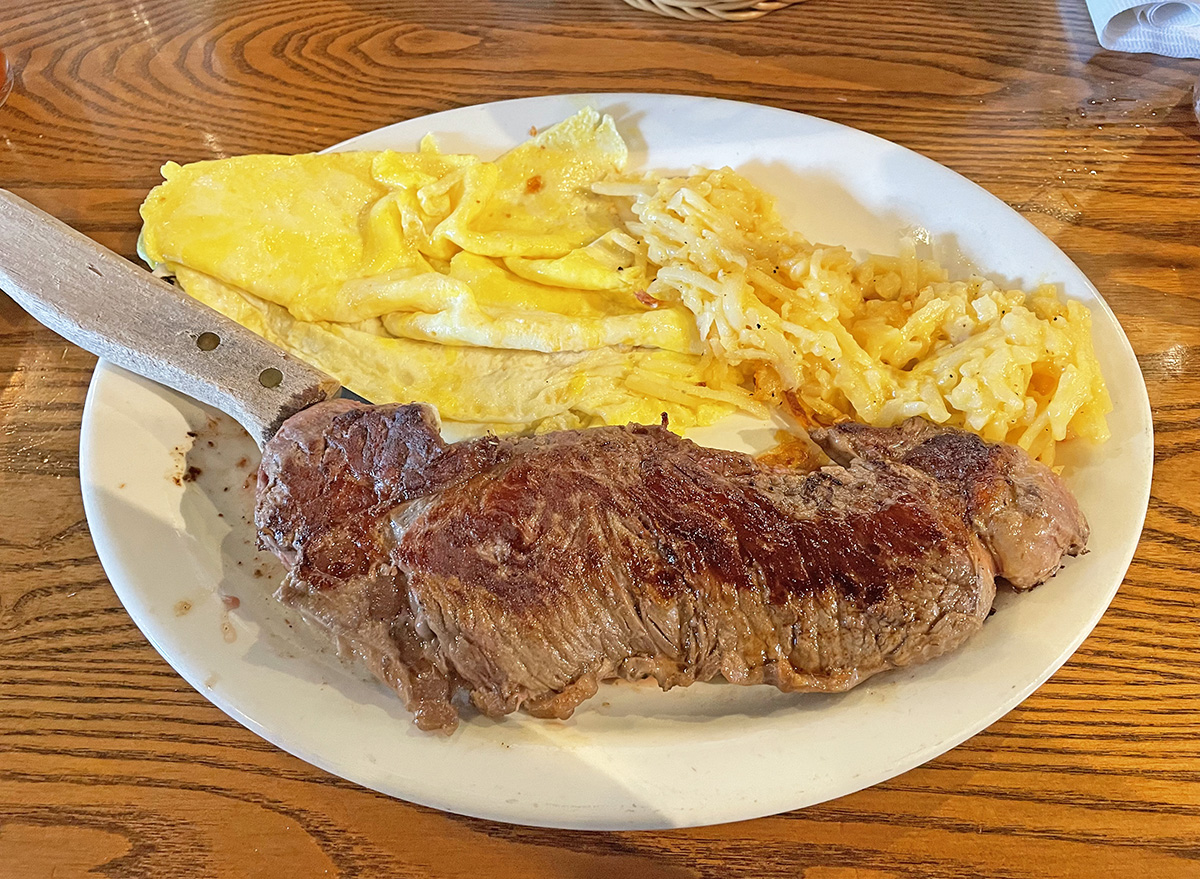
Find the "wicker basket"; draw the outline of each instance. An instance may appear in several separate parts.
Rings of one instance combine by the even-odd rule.
[[[803,0],[625,0],[628,4],[638,9],[686,20],[715,20],[738,21],[758,18],[768,13],[794,4]]]

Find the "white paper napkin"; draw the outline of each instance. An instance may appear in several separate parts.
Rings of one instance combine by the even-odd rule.
[[[1174,57],[1200,58],[1200,0],[1159,0],[1155,2],[1140,0],[1086,0],[1092,18],[1100,45],[1107,49],[1135,53],[1150,53]]]

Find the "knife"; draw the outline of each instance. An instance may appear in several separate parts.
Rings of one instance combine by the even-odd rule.
[[[69,341],[110,362],[208,404],[235,418],[261,447],[290,415],[319,402],[342,395],[363,401],[330,376],[295,357],[6,190],[0,189],[0,287],[34,318]]]

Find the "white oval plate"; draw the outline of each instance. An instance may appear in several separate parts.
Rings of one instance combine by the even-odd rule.
[[[103,363],[97,368],[84,411],[80,475],[87,515],[100,559],[126,609],[155,647],[188,682],[229,715],[286,751],[340,776],[412,802],[489,819],[565,828],[642,829],[711,824],[778,813],[844,795],[904,772],[952,748],[1017,705],[1069,657],[1103,613],[1122,580],[1137,543],[1149,495],[1153,441],[1147,393],[1132,350],[1113,314],[1081,271],[1043,235],[998,199],[955,173],[899,146],[827,121],[756,105],[679,96],[602,94],[533,98],[459,109],[394,125],[350,140],[337,149],[413,149],[426,132],[437,132],[442,149],[496,155],[588,104],[614,115],[631,146],[633,166],[661,169],[730,165],[778,196],[784,217],[808,238],[894,254],[904,234],[927,235],[934,256],[961,274],[982,266],[992,278],[1027,287],[1050,279],[1093,309],[1096,347],[1116,405],[1106,446],[1066,448],[1067,476],[1093,526],[1090,552],[1028,596],[1003,595],[983,631],[960,651],[924,667],[881,675],[846,695],[786,695],[765,687],[702,685],[670,692],[629,684],[607,685],[568,722],[469,717],[451,738],[419,733],[394,695],[353,667],[343,665],[322,642],[269,597],[280,569],[254,552],[249,521],[256,450],[241,430],[187,399]],[[180,478],[189,465],[196,480]]]

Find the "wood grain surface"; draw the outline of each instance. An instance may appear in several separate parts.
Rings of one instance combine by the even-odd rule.
[[[1191,104],[1200,63],[1100,51],[1082,0],[909,0],[894,3],[812,0],[750,23],[682,23],[639,12],[616,0],[479,0],[472,2],[269,0],[45,0],[0,2],[0,43],[15,67],[16,86],[0,113],[0,183],[106,245],[133,256],[140,203],[164,160],[188,161],[256,151],[304,152],[401,119],[482,101],[573,91],[662,91],[744,99],[830,118],[912,147],[985,186],[1043,230],[1095,281],[1120,317],[1141,360],[1153,405],[1158,448],[1152,501],[1139,552],[1112,607],[1076,655],[1027,702],[980,735],[920,769],[834,802],[777,817],[717,827],[654,833],[583,833],[522,828],[447,815],[386,798],[307,766],[227,719],[172,671],[127,618],[96,559],[80,501],[77,462],[80,413],[94,360],[0,301],[0,876],[215,877],[257,876],[783,877],[877,879],[899,877],[1200,876],[1200,657],[1197,653],[1200,547],[1200,132]]]

